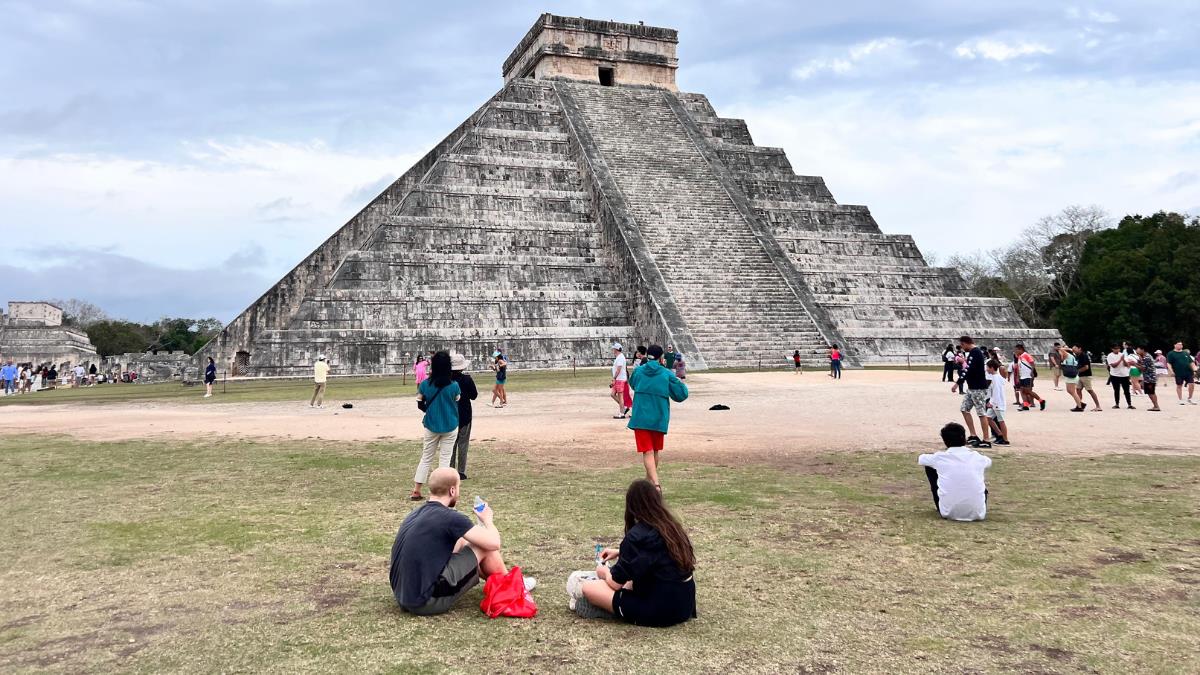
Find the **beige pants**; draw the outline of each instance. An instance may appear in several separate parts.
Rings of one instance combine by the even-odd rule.
[[[312,398],[310,401],[310,406],[315,405],[322,405],[326,384],[327,383],[314,383],[314,390]]]
[[[438,462],[438,468],[448,467],[457,437],[457,428],[446,433],[435,433],[425,428],[424,433],[422,454],[414,478],[415,483],[423,484],[427,482],[435,456]]]

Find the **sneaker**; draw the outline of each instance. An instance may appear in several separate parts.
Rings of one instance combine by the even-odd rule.
[[[1131,410],[1136,409],[1136,407],[1132,405],[1128,405],[1127,408]]]
[[[1186,405],[1185,401],[1181,400],[1180,400],[1178,404],[1181,406]]]
[[[973,447],[978,448],[992,448],[992,443],[985,441],[981,441]]]
[[[537,580],[533,577],[523,577],[524,584],[525,590],[528,593],[535,589],[537,585]]]
[[[604,618],[612,618],[612,614],[600,608],[593,606],[585,597],[581,597],[575,600],[573,610],[577,616],[587,619]]]
[[[967,444],[972,447],[977,447],[981,441],[977,436],[969,436],[967,440]]]
[[[1187,403],[1191,405],[1200,405],[1200,404],[1197,404],[1196,401],[1192,400],[1193,399],[1188,399]]]
[[[1119,405],[1116,405],[1112,406],[1112,409],[1120,409],[1120,407]]]
[[[566,591],[569,598],[569,608],[575,611],[577,600],[584,598],[582,588],[585,582],[599,580],[594,571],[583,570],[574,572],[570,574],[566,582]]]
[[[1087,409],[1084,407],[1076,407],[1071,409],[1071,412],[1083,412]]]
[[[1045,400],[1041,400],[1043,401],[1040,401],[1040,410],[1044,411],[1046,408],[1047,404]]]
[[[1006,446],[1012,445],[1006,438],[1000,437],[1002,438],[998,438],[993,442],[997,445]]]
[[[459,474],[460,481],[468,480],[468,476],[465,473],[460,471]]]
[[[207,393],[202,397],[204,398],[208,398],[212,396],[212,394],[208,393]]]

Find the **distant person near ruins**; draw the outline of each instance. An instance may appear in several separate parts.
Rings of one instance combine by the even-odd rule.
[[[1058,342],[1054,342],[1052,348],[1047,355],[1047,364],[1050,369],[1053,380],[1053,388],[1057,391],[1061,391],[1060,383],[1062,375],[1061,360],[1061,355],[1062,345]]]
[[[4,384],[4,395],[7,396],[17,394],[15,382],[17,381],[18,369],[10,358],[4,366],[0,367],[0,379],[2,379]]]
[[[1124,352],[1121,346],[1113,345],[1105,360],[1109,375],[1109,382],[1113,389],[1114,401],[1113,409],[1120,409],[1121,394],[1124,393],[1127,409],[1135,409],[1131,400],[1130,367],[1137,364],[1137,359]]]
[[[73,369],[73,382],[72,387],[77,388],[82,387],[84,383],[86,371],[82,364],[78,364]]]
[[[676,356],[676,353],[673,346],[668,344],[664,354],[664,366],[669,370],[673,370]]]
[[[973,447],[990,448],[989,434],[990,426],[986,417],[986,408],[990,387],[986,371],[984,350],[975,345],[972,337],[965,335],[960,338],[960,345],[967,354],[965,370],[965,393],[959,407],[970,435],[965,442]],[[982,439],[976,435],[974,420],[971,413],[973,408],[981,426]]]
[[[1022,409],[1027,410],[1032,407],[1035,401],[1039,403],[1041,411],[1046,409],[1046,401],[1034,391],[1034,383],[1038,373],[1033,355],[1025,350],[1024,344],[1018,343],[1014,349],[1016,364],[1016,368],[1021,397],[1018,402]]]
[[[942,382],[954,382],[956,371],[956,353],[952,343],[948,343],[945,348],[942,354],[943,366]],[[796,354],[798,361],[798,351]]]
[[[662,365],[663,351],[659,345],[651,345],[648,349],[649,362],[638,368],[629,384],[636,393],[631,417],[627,427],[634,431],[637,452],[642,455],[643,462],[648,480],[661,490],[658,474],[659,454],[663,448],[670,421],[670,401],[682,402],[688,398],[688,387],[675,375]]]
[[[503,408],[507,406],[507,400],[505,388],[507,380],[507,373],[508,363],[501,350],[495,350],[492,356],[493,360],[490,367],[495,373],[495,383],[492,391],[493,395],[491,402],[492,407]],[[495,405],[498,399],[500,406]]]
[[[1196,365],[1191,356],[1184,350],[1182,341],[1175,343],[1173,350],[1167,354],[1165,359],[1167,364],[1168,373],[1174,377],[1179,405],[1192,404],[1197,404],[1193,399],[1195,388]],[[1185,403],[1183,392],[1186,385],[1188,395]]]
[[[794,372],[798,374],[803,374],[801,356],[798,349],[793,352],[792,359],[794,366]]]
[[[423,425],[424,431],[422,452],[414,478],[414,486],[409,499],[416,501],[422,500],[421,489],[429,475],[436,456],[438,469],[449,467],[456,440],[459,423],[459,412],[458,403],[461,393],[460,385],[453,380],[451,358],[447,352],[437,352],[430,360],[430,377],[420,385],[417,400],[419,409],[424,412]]]
[[[681,381],[686,379],[686,362],[682,353],[677,351],[675,354],[675,359],[674,368],[676,377],[680,379]]]
[[[420,384],[428,378],[428,362],[423,354],[418,354],[413,367],[415,385],[419,388]]]
[[[1081,401],[1083,391],[1087,391],[1093,401],[1094,405],[1093,411],[1098,413],[1102,411],[1097,394],[1094,390],[1092,382],[1093,376],[1091,355],[1079,345],[1077,344],[1072,347],[1072,351],[1078,363],[1079,375],[1078,392],[1079,390]]]
[[[473,414],[472,401],[478,398],[478,389],[472,377],[466,372],[470,364],[468,360],[461,354],[454,351],[451,355],[451,379],[459,385],[460,395],[458,402],[458,428],[449,466],[457,469],[460,480],[466,480],[467,457],[472,429]]]
[[[98,369],[95,363],[90,365],[88,374],[88,378],[89,386],[93,386],[96,384],[97,380]]]
[[[842,354],[837,344],[831,346],[829,354],[830,362],[830,377],[836,379],[841,379],[842,363]]]
[[[1150,399],[1152,406],[1148,411],[1161,411],[1156,393],[1157,379],[1157,365],[1154,357],[1150,354],[1145,346],[1140,346],[1136,348],[1136,355],[1139,360],[1140,368],[1142,375],[1142,388],[1145,395]]]
[[[631,407],[626,404],[628,385],[628,370],[627,359],[623,352],[623,346],[618,342],[614,342],[611,347],[613,358],[611,370],[610,396],[618,406],[618,414],[613,416],[614,419],[625,419]]]
[[[314,387],[312,398],[310,400],[310,407],[323,408],[323,401],[328,375],[330,368],[324,355],[318,355],[318,359],[314,366],[314,373],[313,377]]]
[[[1083,402],[1079,382],[1079,372],[1078,361],[1072,351],[1063,346],[1059,346],[1059,359],[1058,359],[1066,387],[1066,391],[1071,397],[1074,403],[1071,412],[1082,412],[1086,410],[1086,406]]]
[[[206,390],[204,398],[212,397],[213,387],[216,377],[216,369],[214,357],[209,357],[205,372],[204,379]]]

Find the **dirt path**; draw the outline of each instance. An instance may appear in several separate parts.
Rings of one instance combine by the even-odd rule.
[[[815,372],[801,376],[783,372],[692,375],[688,380],[692,396],[685,404],[675,406],[666,450],[675,458],[726,464],[750,461],[786,464],[801,461],[813,452],[893,450],[924,451],[937,446],[937,429],[947,421],[961,421],[958,398],[931,372],[868,371],[848,373],[839,383]],[[0,425],[9,431],[54,430],[94,441],[139,438],[261,437],[361,441],[395,438],[416,439],[421,435],[421,415],[410,398],[355,400],[353,410],[343,409],[334,384],[325,409],[311,409],[304,403],[221,403],[219,397],[207,405],[143,402],[114,405],[0,407]],[[510,407],[500,411],[477,401],[473,439],[493,442],[501,449],[531,453],[577,463],[627,462],[633,441],[623,422],[610,418],[617,409],[604,391],[560,390],[513,396]],[[1138,411],[1104,409],[1102,413],[1071,414],[1069,397],[1044,383],[1040,388],[1051,403],[1047,411],[1018,412],[1010,405],[1008,416],[1015,450],[1076,455],[1135,453],[1200,454],[1194,435],[1200,420],[1200,407],[1178,407],[1172,390],[1163,395],[1164,413],[1146,413],[1147,400],[1135,400]],[[730,406],[730,411],[709,411],[716,402]]]

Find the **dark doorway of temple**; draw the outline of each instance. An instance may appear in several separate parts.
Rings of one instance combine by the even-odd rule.
[[[250,353],[247,351],[238,351],[235,355],[232,371],[232,375],[236,377],[246,375],[249,367]]]
[[[614,86],[614,77],[615,73],[613,68],[609,67],[599,67],[598,71],[600,84],[604,86]]]

